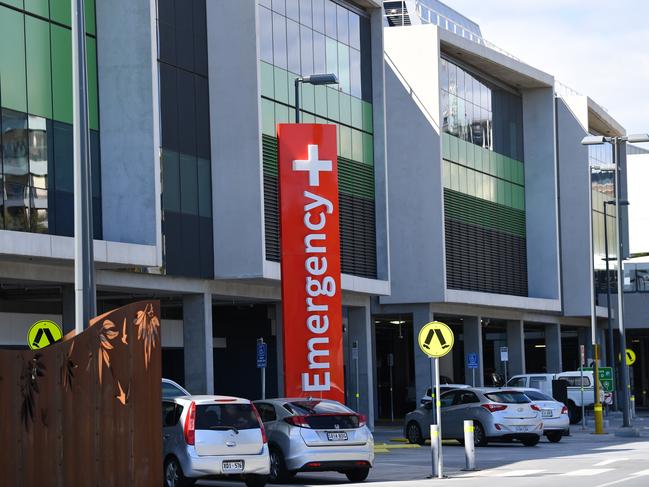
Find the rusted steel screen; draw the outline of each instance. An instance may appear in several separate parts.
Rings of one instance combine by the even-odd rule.
[[[142,301],[109,312],[92,320],[88,329],[76,336],[69,334],[63,341],[37,351],[0,350],[0,470],[1,474],[0,485],[73,487],[80,486],[162,486],[161,370],[159,301]]]

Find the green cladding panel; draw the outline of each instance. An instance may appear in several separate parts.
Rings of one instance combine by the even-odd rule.
[[[24,10],[33,13],[42,17],[49,18],[49,0],[24,0]],[[70,2],[67,3],[70,4]]]
[[[26,38],[30,40],[26,44],[27,76],[27,97],[29,113],[52,119],[52,99],[50,57],[50,26],[48,22],[37,19],[26,15],[25,22]]]
[[[25,56],[24,15],[8,8],[0,6],[0,96],[3,107],[23,112],[27,111],[26,75]]]
[[[87,64],[88,86],[88,102],[89,120],[90,128],[94,130],[98,130],[99,126],[98,101],[98,90],[97,67],[96,41],[93,37],[86,36],[86,56]]]
[[[53,116],[55,120],[72,123],[72,66],[71,43],[71,30],[54,25],[51,25],[52,65]]]

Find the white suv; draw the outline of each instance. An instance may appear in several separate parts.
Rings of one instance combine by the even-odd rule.
[[[250,401],[233,397],[205,395],[176,397],[163,400],[162,414],[163,426],[164,479],[166,487],[185,487],[193,485],[198,478],[209,476],[242,476],[248,487],[262,487],[266,484],[270,468],[269,452],[265,432],[257,411]]]

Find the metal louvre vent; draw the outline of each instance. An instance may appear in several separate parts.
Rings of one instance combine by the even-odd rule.
[[[376,242],[373,167],[368,165],[345,159],[339,157],[339,206],[341,241],[341,267],[343,273],[370,278],[376,278]],[[263,135],[262,142],[264,177],[264,205],[266,260],[280,262],[280,236],[277,158],[277,140],[273,137]]]
[[[522,296],[527,296],[527,272],[526,239],[524,238],[446,218],[445,220],[446,242],[447,285],[449,289],[457,289]]]

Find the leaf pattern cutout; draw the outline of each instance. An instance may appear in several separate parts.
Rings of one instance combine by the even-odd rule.
[[[114,323],[109,320],[105,320],[101,326],[99,334],[98,361],[98,373],[99,383],[102,384],[102,376],[104,363],[109,370],[110,368],[110,358],[109,351],[114,348],[110,342],[118,336],[119,334]]]
[[[126,330],[127,321],[125,316],[123,323],[122,332],[122,336],[121,340],[123,344],[128,345],[128,336]]]
[[[21,419],[26,431],[29,431],[29,423],[33,422],[35,405],[35,395],[39,393],[38,379],[44,376],[45,366],[40,360],[42,356],[40,353],[36,353],[29,361],[24,362],[21,377],[21,394],[22,398],[21,411]]]
[[[156,347],[156,344],[159,337],[159,332],[160,322],[153,309],[153,305],[149,303],[146,305],[145,309],[137,312],[135,324],[138,329],[138,340],[144,340],[144,350],[145,368],[148,368],[150,362],[152,350]]]
[[[78,364],[71,360],[71,358],[75,345],[75,341],[72,341],[72,345],[68,351],[67,356],[64,362],[61,367],[61,379],[63,386],[66,391],[71,389],[74,378],[74,372],[77,367],[78,369]]]
[[[115,396],[116,398],[122,405],[126,405],[128,401],[130,394],[130,383],[129,385],[126,392],[123,389],[121,384],[118,379],[117,383],[119,391],[118,395]]]

